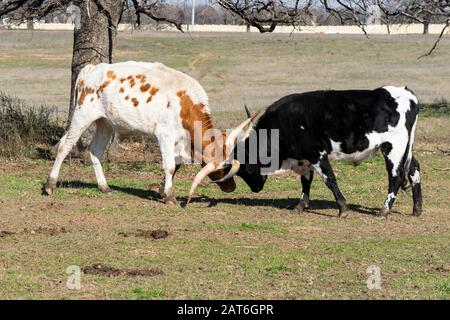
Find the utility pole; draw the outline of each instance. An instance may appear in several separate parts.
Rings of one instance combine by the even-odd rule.
[[[192,10],[191,25],[191,32],[194,31],[195,19],[195,0],[192,0]]]

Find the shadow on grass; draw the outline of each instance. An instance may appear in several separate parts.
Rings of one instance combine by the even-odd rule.
[[[130,187],[122,187],[113,185],[109,185],[111,190],[119,192],[124,193],[138,197],[148,200],[161,201],[161,197],[158,192],[151,190],[141,189]],[[94,189],[98,191],[97,184],[93,183],[89,183],[80,181],[62,181],[57,183],[57,188],[90,189]]]
[[[208,207],[213,207],[220,203],[245,206],[250,206],[248,207],[256,206],[269,207],[283,209],[293,210],[299,201],[295,199],[278,199],[256,198],[241,198],[237,199],[223,198],[212,198],[205,196],[201,197],[193,198],[190,203],[199,202],[209,202]],[[310,207],[304,211],[306,212],[329,217],[337,217],[337,213],[339,208],[335,201],[321,200],[310,200]],[[349,210],[362,214],[375,215],[379,212],[379,208],[372,208],[359,205],[349,204],[348,205]],[[336,215],[325,214],[314,210],[324,210],[327,209],[332,209],[336,210]],[[186,198],[183,198],[183,203],[186,203]]]
[[[238,199],[226,198],[213,198],[206,196],[194,197],[190,203],[200,203],[207,202],[209,207],[213,207],[220,203],[240,206],[255,207],[253,206],[267,207],[292,210],[297,204],[299,200],[293,199],[278,199],[256,198],[251,198],[243,197]],[[310,200],[310,207],[304,211],[311,213],[328,217],[337,217],[338,206],[336,202],[327,200],[316,200]],[[122,187],[113,185],[109,185],[112,190],[149,200],[161,202],[161,197],[158,192],[151,190],[141,189],[130,187]],[[93,189],[97,190],[97,185],[93,183],[89,183],[80,181],[62,181],[57,183],[57,188],[89,189]],[[351,204],[348,204],[348,208],[352,211],[369,215],[374,215],[378,212],[379,208],[371,208],[363,206]],[[332,209],[336,210],[336,215],[326,214],[314,210],[325,210],[328,209]],[[178,199],[184,204],[186,203],[187,199],[186,197],[179,197]]]

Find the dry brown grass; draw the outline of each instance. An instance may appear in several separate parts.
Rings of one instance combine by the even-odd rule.
[[[450,37],[445,37],[436,52],[430,57],[418,60],[419,56],[428,50],[433,41],[433,36],[372,36],[369,40],[362,36],[340,35],[301,35],[273,34],[266,35],[254,34],[193,34],[191,39],[187,34],[142,32],[119,33],[114,61],[136,60],[141,61],[159,61],[188,73],[200,80],[210,97],[213,110],[220,111],[242,108],[244,102],[254,108],[262,108],[284,95],[295,92],[322,89],[372,88],[388,84],[395,85],[407,85],[414,90],[422,102],[432,102],[437,99],[450,100]],[[72,36],[71,32],[54,32],[42,31],[31,33],[24,31],[0,31],[0,86],[4,92],[16,94],[34,104],[55,104],[66,112],[69,94]]]

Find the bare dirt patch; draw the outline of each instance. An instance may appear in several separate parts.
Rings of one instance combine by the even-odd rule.
[[[0,238],[2,238],[14,235],[16,234],[15,232],[7,231],[0,231]]]
[[[162,239],[167,237],[171,234],[167,231],[158,229],[159,230],[147,230],[137,229],[136,233],[134,233],[134,236],[139,237],[141,237],[149,239]],[[125,232],[119,232],[118,235],[124,237],[129,237],[129,234]]]
[[[163,273],[160,269],[121,269],[110,267],[106,265],[99,263],[94,263],[89,266],[83,267],[82,270],[84,274],[101,275],[101,276],[112,277],[123,275],[132,276],[142,276],[149,277],[153,276],[162,275]]]
[[[30,229],[24,228],[21,234],[28,235],[42,234],[44,235],[51,236],[55,236],[61,234],[67,233],[67,230],[63,227],[59,228],[53,227],[39,227],[36,229]],[[18,233],[12,231],[8,231],[2,230],[4,231],[0,231],[0,238],[9,237],[7,236],[17,235]]]
[[[164,230],[154,230],[152,231],[148,230],[144,230],[138,229],[136,233],[136,236],[140,237],[157,239],[161,239],[165,238],[169,236],[169,232]]]
[[[49,236],[53,236],[61,234],[67,233],[67,230],[63,227],[59,228],[55,227],[39,227],[36,229],[29,230],[25,228],[23,231],[24,234],[30,234],[32,235],[37,234],[41,234]]]
[[[439,266],[433,267],[428,271],[433,272],[445,274],[449,274],[450,272],[450,265],[446,266],[447,265],[441,265]]]

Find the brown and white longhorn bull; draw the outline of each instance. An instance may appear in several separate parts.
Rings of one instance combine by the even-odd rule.
[[[172,179],[180,164],[194,159],[206,166],[214,166],[214,170],[208,170],[211,180],[219,180],[225,176],[229,168],[218,168],[216,164],[202,152],[211,142],[203,139],[202,132],[213,128],[207,96],[204,90],[198,82],[185,74],[158,63],[124,62],[125,63],[88,65],[81,70],[77,80],[74,98],[75,107],[68,131],[61,139],[58,146],[56,159],[44,188],[46,193],[51,195],[56,187],[61,164],[81,135],[92,123],[96,122],[97,130],[89,147],[90,154],[99,188],[103,193],[111,191],[106,181],[101,164],[101,158],[112,136],[117,132],[120,136],[129,135],[144,135],[156,138],[159,144],[163,162],[164,180],[160,192],[166,203],[173,204],[177,202],[173,188]],[[232,192],[236,186],[232,178],[218,184],[223,191]],[[224,144],[215,146],[217,151],[225,153]],[[200,137],[200,143],[194,143],[196,138]],[[228,138],[233,139],[233,134]]]

